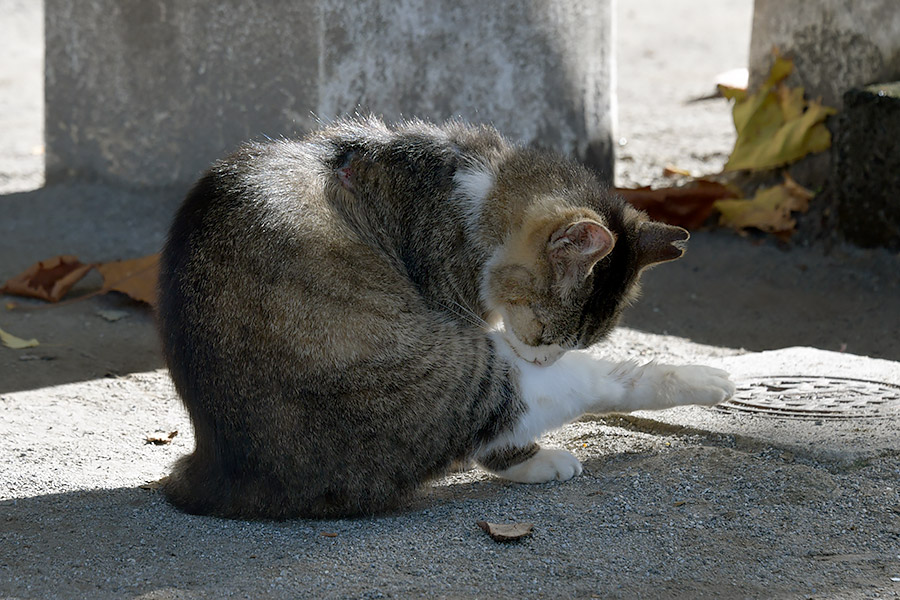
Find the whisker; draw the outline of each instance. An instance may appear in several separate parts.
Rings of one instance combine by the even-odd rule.
[[[473,310],[467,306],[462,304],[457,301],[454,301],[454,305],[456,306],[466,314],[470,316],[473,321],[480,326],[486,329],[488,328],[487,322],[483,319]]]
[[[452,306],[439,301],[438,302],[439,305],[450,313],[458,317],[468,324],[474,327],[484,329],[488,329],[487,323],[472,310],[456,301],[452,301]]]

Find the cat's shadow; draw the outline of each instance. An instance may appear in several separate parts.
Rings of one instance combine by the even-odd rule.
[[[369,522],[381,538],[393,536],[397,527],[408,527],[409,517],[393,516],[370,519],[331,521],[236,521],[183,514],[168,504],[159,492],[126,487],[121,488],[49,494],[0,502],[0,574],[0,596],[27,596],[49,594],[64,589],[104,592],[128,590],[129,597],[171,588],[189,592],[192,587],[209,590],[210,581],[222,589],[240,589],[246,582],[270,579],[270,573],[281,565],[296,565],[298,561],[316,563],[316,557],[334,553],[336,540],[363,536]],[[239,563],[239,573],[233,569]]]
[[[210,581],[222,589],[246,589],[247,582],[270,580],[274,568],[298,568],[299,563],[309,563],[311,575],[333,556],[341,541],[361,556],[373,548],[404,538],[465,538],[465,543],[483,543],[483,533],[474,526],[475,517],[468,507],[502,501],[504,487],[514,485],[486,476],[475,481],[447,482],[425,490],[397,511],[372,517],[332,520],[240,521],[184,514],[170,505],[159,491],[130,487],[66,492],[0,501],[0,572],[9,574],[0,577],[0,596],[52,594],[63,588],[72,590],[127,591],[129,596],[172,588],[189,592],[192,587],[208,591]]]

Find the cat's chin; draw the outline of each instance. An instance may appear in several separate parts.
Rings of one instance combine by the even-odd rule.
[[[513,335],[505,332],[501,336],[515,355],[519,358],[537,366],[544,367],[550,366],[558,360],[567,350],[560,346],[555,344],[551,345],[533,346],[526,345]]]

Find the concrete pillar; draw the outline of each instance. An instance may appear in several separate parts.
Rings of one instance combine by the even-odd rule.
[[[380,113],[388,120],[414,116],[439,121],[454,117],[495,124],[508,137],[573,155],[612,177],[612,0],[515,0],[442,2],[438,0],[316,0],[245,2],[238,0],[45,0],[46,42],[46,149],[48,181],[90,176],[137,185],[188,184],[212,161],[248,138],[300,135],[316,126],[316,117],[326,120],[356,111]]]

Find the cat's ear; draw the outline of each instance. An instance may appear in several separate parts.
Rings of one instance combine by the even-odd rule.
[[[554,271],[558,288],[565,295],[589,275],[595,264],[610,253],[615,243],[615,236],[602,224],[593,220],[585,219],[572,223],[564,224],[553,233],[548,244],[548,257]]]
[[[663,262],[679,259],[684,253],[685,243],[690,237],[689,232],[683,228],[652,221],[648,221],[641,224],[639,231],[637,253],[640,268]]]

